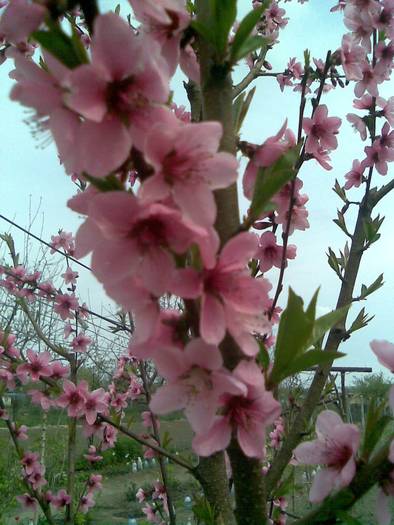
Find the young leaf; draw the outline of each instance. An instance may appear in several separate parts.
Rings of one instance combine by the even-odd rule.
[[[220,58],[224,57],[228,42],[230,31],[236,19],[237,9],[236,10],[237,0],[211,0],[211,4],[213,13],[213,17],[214,31],[216,46],[215,46]]]
[[[312,335],[307,344],[308,347],[312,346],[319,340],[333,327],[346,316],[346,315],[350,306],[346,306],[341,308],[324,315],[317,319],[314,324]]]
[[[216,43],[215,36],[214,32],[212,28],[196,20],[192,20],[191,24],[190,25],[204,40],[214,46],[215,46]]]
[[[383,414],[386,405],[386,401],[378,403],[373,398],[370,402],[367,417],[363,442],[361,450],[361,456],[366,462],[380,440],[386,427],[393,419],[389,416]]]
[[[256,89],[255,87],[249,91],[246,96],[244,92],[239,95],[235,100],[233,104],[233,110],[234,128],[236,133],[239,133],[252,101]]]
[[[261,168],[257,175],[250,211],[250,215],[253,220],[257,219],[266,208],[269,203],[271,198],[288,182],[296,175],[295,165],[301,148],[301,143],[282,155],[273,165],[266,168]]]
[[[304,312],[303,307],[303,300],[293,292],[290,287],[288,302],[287,306],[281,316],[276,343],[274,364],[270,378],[274,382],[278,380],[282,375],[282,369],[285,369],[296,357],[304,351],[306,345],[312,334],[314,321],[311,317]]]
[[[380,274],[378,277],[371,285],[367,286],[363,284],[362,283],[361,290],[360,299],[364,299],[369,295],[376,291],[381,287],[382,287],[384,283],[383,278],[383,274]]]
[[[367,316],[369,315],[365,313],[365,308],[362,308],[357,316],[354,320],[347,332],[348,335],[366,326],[374,317],[373,315],[371,316]]]
[[[335,183],[333,190],[345,204],[347,203],[347,199],[345,191],[343,187],[341,187],[337,179],[336,178]]]
[[[75,49],[71,38],[54,25],[49,31],[36,31],[31,34],[32,38],[44,48],[57,58],[61,62],[69,68],[72,69],[83,63]]]
[[[239,49],[236,55],[231,58],[231,63],[235,63],[247,56],[256,50],[267,46],[268,40],[258,35],[252,35],[248,37]]]
[[[294,375],[301,372],[306,371],[315,366],[323,365],[344,356],[345,354],[338,352],[329,352],[317,350],[310,350],[298,356],[280,369],[277,373],[276,371],[274,378],[272,372],[270,379],[275,382],[279,382],[290,376]]]
[[[268,370],[270,362],[270,357],[268,352],[263,342],[262,341],[258,341],[259,347],[260,348],[259,353],[257,356],[257,361],[261,366],[264,370]]]
[[[240,23],[233,40],[231,47],[231,57],[230,59],[232,63],[236,63],[239,59],[241,51],[252,32],[254,28],[261,18],[264,12],[268,6],[269,2],[266,0],[258,9],[254,9],[249,12]]]

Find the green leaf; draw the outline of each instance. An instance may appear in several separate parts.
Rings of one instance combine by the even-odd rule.
[[[383,413],[386,406],[386,401],[378,403],[375,399],[370,400],[362,447],[361,450],[361,457],[366,461],[367,461],[381,438],[386,427],[392,421],[391,417]]]
[[[204,24],[196,20],[193,20],[190,25],[205,41],[215,46],[216,43],[215,34],[212,28],[207,26]]]
[[[346,512],[344,511],[337,511],[336,516],[341,520],[341,524],[344,525],[362,525],[362,523],[358,520]]]
[[[333,190],[345,204],[347,203],[347,199],[345,191],[343,187],[341,187],[337,179],[336,178],[335,183]]]
[[[211,0],[211,5],[213,9],[214,19],[214,30],[216,45],[216,49],[220,57],[224,57],[227,48],[230,31],[236,19],[237,11],[237,0]]]
[[[266,168],[260,168],[257,175],[250,211],[250,217],[252,221],[257,219],[266,208],[269,203],[271,198],[288,182],[296,175],[295,165],[298,159],[301,147],[301,143],[290,149],[285,153],[272,165]]]
[[[347,228],[344,216],[344,214],[338,210],[337,211],[338,218],[333,220],[333,221],[347,236],[352,237]]]
[[[240,122],[240,118],[243,104],[244,104],[245,96],[245,92],[243,92],[234,100],[233,105],[232,112],[233,110],[233,119],[234,129],[236,133],[238,133],[241,126]]]
[[[312,334],[314,322],[310,315],[306,315],[303,309],[304,304],[302,298],[296,295],[290,287],[287,308],[282,313],[279,325],[276,343],[274,365],[270,377],[271,380],[275,382],[284,377],[282,371],[305,349],[306,345]]]
[[[270,357],[268,352],[263,342],[262,341],[258,341],[259,347],[260,348],[259,353],[257,356],[257,361],[261,366],[263,370],[268,370],[270,362]]]
[[[121,7],[120,4],[117,4],[116,8],[115,9],[115,14],[119,16],[120,14]]]
[[[367,316],[369,315],[365,313],[365,308],[362,308],[357,316],[354,320],[347,332],[348,335],[366,326],[374,317],[373,315],[371,316]]]
[[[336,352],[332,352],[317,350],[311,350],[304,353],[297,357],[287,366],[281,369],[282,380],[290,376],[307,370],[315,366],[322,365],[326,364],[344,356],[344,353]]]
[[[264,12],[267,8],[270,2],[266,0],[263,5],[256,9],[251,10],[240,23],[233,40],[231,47],[231,52],[230,59],[232,63],[236,63],[238,60],[258,47],[262,47],[263,44],[257,46],[250,50],[249,52],[245,53],[245,49],[249,46],[246,44],[250,39],[251,34],[254,28],[261,18]],[[266,43],[266,39],[259,38]]]
[[[256,86],[248,92],[246,96],[244,92],[239,95],[235,100],[233,104],[233,110],[234,128],[236,133],[239,133],[252,101],[254,94],[256,90]]]
[[[94,177],[89,175],[85,172],[83,172],[83,177],[101,192],[116,191],[120,191],[124,189],[119,179],[114,176],[116,175],[108,175],[107,177],[101,178]]]
[[[380,274],[378,277],[371,285],[367,286],[363,284],[362,283],[361,290],[360,299],[364,299],[371,294],[376,291],[383,286],[384,282],[383,279],[383,274]]]
[[[252,35],[248,37],[240,48],[235,56],[231,58],[231,63],[235,63],[252,53],[254,51],[261,48],[266,47],[268,43],[268,39],[265,38],[258,35]]]
[[[349,306],[345,306],[322,316],[315,321],[311,337],[307,343],[308,347],[312,346],[318,341],[333,327],[340,321],[344,319],[349,309]]]
[[[69,68],[72,69],[83,63],[75,49],[71,38],[67,35],[59,28],[52,23],[52,28],[48,31],[36,31],[31,34],[32,38],[61,62]]]

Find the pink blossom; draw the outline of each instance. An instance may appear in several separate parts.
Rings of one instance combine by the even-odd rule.
[[[71,498],[67,492],[63,489],[62,489],[56,494],[58,495],[54,496],[51,502],[54,507],[58,509],[60,509],[71,503]]]
[[[108,396],[102,387],[91,392],[86,393],[85,396],[84,413],[86,420],[89,425],[93,425],[96,420],[98,414],[104,414],[108,412]]]
[[[10,0],[0,19],[0,40],[3,39],[14,44],[18,44],[27,40],[31,33],[37,29],[41,24],[43,22],[47,12],[45,7],[36,3],[30,2],[26,0]]]
[[[72,284],[76,284],[77,281],[76,281],[79,276],[78,272],[74,272],[71,268],[72,267],[67,267],[67,269],[65,273],[60,276],[63,277],[64,280],[66,285]]]
[[[102,475],[98,474],[93,474],[89,477],[88,482],[88,490],[89,492],[93,492],[98,491],[102,489],[102,479],[103,479]]]
[[[378,97],[376,101],[377,105],[382,108],[381,111],[383,116],[391,126],[394,126],[394,95],[387,100],[387,101],[383,98],[382,97]]]
[[[238,235],[229,240],[222,249],[215,267],[211,270],[205,270],[202,275],[202,291],[200,324],[200,334],[207,343],[214,344],[219,344],[225,336],[226,328],[231,332],[231,315],[225,315],[228,308],[244,316],[246,322],[249,316],[254,317],[261,314],[268,303],[268,292],[271,287],[270,283],[264,279],[255,280],[251,277],[247,267],[249,260],[255,256],[258,245],[258,239],[256,235],[246,232]],[[249,346],[242,349],[247,352]],[[201,293],[198,289],[196,296]]]
[[[103,439],[102,450],[105,450],[113,447],[117,439],[117,433],[118,431],[113,427],[108,424],[104,425]]]
[[[36,453],[31,452],[27,451],[28,452],[25,452],[21,460],[21,462],[24,468],[24,470],[27,476],[30,476],[40,465],[38,459],[39,461],[39,455]]]
[[[18,426],[14,424],[16,423],[11,423],[11,426],[17,440],[25,441],[28,440],[27,430],[28,430],[27,426],[26,425],[22,425]]]
[[[46,351],[39,353],[34,352],[33,350],[29,349],[27,352],[27,357],[29,362],[18,366],[17,369],[17,374],[26,374],[30,375],[31,381],[36,382],[42,377],[51,377],[51,369],[50,365],[51,355]]]
[[[145,515],[148,521],[152,522],[153,523],[159,523],[160,519],[160,516],[156,515],[156,511],[152,508],[152,506],[147,503],[142,509],[142,511]]]
[[[51,375],[50,377],[55,380],[58,380],[63,379],[68,376],[70,372],[70,368],[68,365],[64,365],[59,361],[53,361],[51,365]]]
[[[72,209],[88,214],[88,218],[78,231],[77,238],[77,256],[82,257],[93,250],[92,268],[98,279],[109,285],[118,283],[123,287],[123,279],[130,277],[137,272],[147,290],[158,296],[168,291],[174,269],[174,262],[170,251],[180,254],[185,253],[192,244],[197,244],[200,248],[203,261],[208,267],[214,265],[214,257],[218,244],[218,237],[212,228],[209,232],[186,221],[178,211],[162,204],[153,203],[146,206],[130,193],[117,191],[91,195],[78,195],[68,202]]]
[[[355,114],[351,113],[348,113],[346,117],[349,123],[350,122],[351,123],[354,130],[359,132],[360,136],[360,137],[364,142],[367,138],[367,127],[365,122],[364,119]]]
[[[348,180],[344,186],[344,188],[347,190],[353,187],[359,187],[363,180],[363,174],[366,168],[365,161],[361,162],[358,160],[354,160],[352,165],[352,169],[344,176]]]
[[[80,498],[79,507],[80,512],[85,513],[87,513],[95,504],[95,502],[91,493],[86,494],[88,495],[83,496]]]
[[[365,63],[362,68],[363,78],[356,83],[354,91],[356,97],[361,97],[366,91],[375,98],[379,95],[378,90],[378,84],[382,82],[383,78],[381,74],[369,64]]]
[[[144,150],[144,154],[147,161],[154,169],[154,175],[148,178],[142,185],[140,192],[141,197],[146,203],[164,199],[171,195],[177,205],[185,216],[194,222],[203,226],[209,226],[214,223],[216,216],[216,207],[212,190],[226,187],[234,183],[237,177],[237,161],[234,156],[224,152],[217,153],[222,133],[222,126],[217,122],[208,122],[188,124],[182,124],[174,118],[172,124],[167,123],[155,126],[147,136]]]
[[[194,430],[198,432],[204,432],[212,425],[220,396],[224,392],[230,392],[235,395],[243,392],[243,385],[238,382],[229,374],[222,369],[223,363],[219,349],[215,346],[207,344],[201,339],[195,339],[187,344],[184,351],[176,349],[162,351],[156,355],[156,363],[159,373],[169,380],[167,384],[161,387],[153,396],[150,405],[151,410],[157,414],[164,414],[177,410],[185,409],[185,414]]]
[[[360,43],[363,48],[369,53],[371,50],[371,40],[370,38],[374,28],[372,14],[376,13],[379,8],[375,0],[369,1],[367,7],[365,4],[358,6],[353,2],[346,5],[344,13],[344,22],[347,28],[352,31],[352,35],[356,43]]]
[[[276,238],[274,233],[270,232],[266,232],[261,235],[259,243],[259,248],[256,257],[259,261],[259,268],[262,273],[266,272],[274,266],[278,268],[281,267],[283,252],[283,247],[276,244]],[[286,259],[294,259],[296,255],[296,245],[288,245],[286,251]]]
[[[372,96],[368,94],[364,94],[361,98],[357,98],[353,100],[353,106],[358,109],[371,111],[373,107],[374,101],[373,97]]]
[[[152,38],[160,44],[161,52],[167,63],[169,75],[172,76],[175,72],[180,56],[180,42],[183,32],[190,23],[190,16],[185,7],[184,3],[179,0],[165,0],[159,3],[154,0],[145,0],[142,2],[139,0],[129,0],[134,12],[135,16],[143,25],[143,30]]]
[[[87,460],[88,461],[93,464],[94,463],[101,461],[103,458],[103,457],[97,454],[97,451],[95,446],[91,445],[88,449],[88,454],[84,454],[84,456]]]
[[[235,378],[245,385],[247,391],[242,395],[235,396],[224,393],[221,399],[223,415],[217,416],[209,431],[196,435],[193,441],[193,448],[199,455],[207,456],[224,449],[229,445],[233,430],[236,434],[238,442],[244,454],[250,457],[264,457],[265,430],[280,414],[280,403],[274,399],[271,392],[267,391],[261,369],[252,361],[242,360],[233,371]]]
[[[347,78],[349,80],[362,80],[363,76],[362,66],[366,63],[366,50],[361,46],[356,44],[351,34],[347,34],[342,37],[341,56],[341,62]]]
[[[142,503],[145,499],[146,498],[144,490],[141,488],[140,487],[136,493],[136,497],[139,503]]]
[[[28,393],[31,397],[31,401],[35,404],[40,405],[43,410],[47,411],[53,406],[53,402],[48,394],[44,393],[39,390],[32,390],[28,391]]]
[[[41,282],[39,286],[39,288],[38,295],[47,299],[52,299],[53,295],[57,292],[54,286],[51,282],[47,281],[45,282]]]
[[[310,492],[309,497],[311,502],[317,503],[325,499],[333,490],[345,487],[352,481],[356,471],[356,462],[355,457],[360,443],[360,432],[356,425],[343,423],[339,415],[331,410],[325,410],[319,414],[316,423],[317,440],[300,444],[294,451],[295,458],[300,463],[310,465],[323,464],[327,467],[320,470],[315,477]]]
[[[28,482],[34,490],[38,490],[39,489],[46,484],[47,484],[47,480],[44,478],[45,468],[44,466],[38,463],[36,463],[35,467],[31,474],[26,478]]]
[[[26,509],[29,510],[36,511],[38,507],[37,500],[28,494],[26,493],[20,496],[16,496],[17,501]]]
[[[336,117],[328,117],[328,110],[326,105],[319,105],[316,109],[312,118],[303,118],[303,128],[307,135],[305,147],[306,152],[313,154],[318,151],[319,146],[324,149],[331,150],[336,149],[338,145],[336,135],[341,124],[341,119]]]
[[[71,345],[73,349],[74,353],[75,352],[85,353],[87,351],[87,347],[91,344],[92,340],[82,332],[81,332],[72,340]]]
[[[63,321],[69,318],[73,318],[74,314],[71,310],[77,310],[79,305],[78,304],[78,300],[74,294],[57,294],[55,298],[55,302],[54,311],[59,314],[59,315]]]
[[[92,63],[82,65],[74,69],[70,76],[70,92],[66,99],[68,107],[85,118],[81,123],[71,124],[70,132],[75,133],[75,138],[70,140],[81,147],[68,150],[69,155],[74,154],[81,171],[85,171],[93,176],[104,177],[124,163],[129,155],[131,147],[141,135],[140,120],[146,120],[146,111],[154,110],[151,102],[166,103],[169,91],[167,70],[161,62],[158,45],[151,41],[148,47],[141,36],[137,36],[125,21],[113,13],[96,16],[91,46],[92,56]],[[62,137],[58,136],[58,147],[65,143]],[[64,113],[61,118],[69,119]]]
[[[63,389],[64,393],[58,398],[57,403],[60,407],[68,409],[68,417],[78,417],[84,414],[84,410],[86,397],[88,393],[88,383],[84,380],[77,385],[68,380],[64,380],[63,385]]]
[[[55,253],[55,249],[59,250],[62,249],[67,253],[72,255],[75,249],[75,245],[74,244],[75,240],[71,232],[67,232],[60,230],[58,235],[54,236],[51,236],[51,244],[52,248],[51,253]]]
[[[259,168],[262,168],[270,166],[274,163],[289,149],[295,146],[296,142],[295,136],[291,130],[287,129],[287,119],[276,135],[267,139],[262,145],[258,147],[252,158],[246,168],[243,180],[243,188],[245,196],[249,199],[252,199],[253,195],[254,187]]]

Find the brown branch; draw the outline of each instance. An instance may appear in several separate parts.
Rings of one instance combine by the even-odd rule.
[[[268,49],[268,47],[264,47],[261,51],[257,60],[253,67],[245,77],[238,84],[233,87],[233,98],[235,98],[245,90],[250,84],[254,80],[261,75],[261,68],[263,67]]]
[[[159,445],[156,445],[146,440],[124,426],[115,422],[108,417],[103,415],[99,415],[98,419],[109,424],[125,435],[133,439],[143,445],[166,457],[173,462],[186,469],[198,479],[200,478],[196,474],[196,470],[194,466],[183,459],[179,456],[173,454]]]

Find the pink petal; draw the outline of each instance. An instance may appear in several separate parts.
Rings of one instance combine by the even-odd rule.
[[[318,503],[324,500],[330,493],[334,489],[335,483],[338,473],[336,470],[328,468],[318,471],[312,483],[311,490],[310,488],[309,498],[312,503]]]
[[[370,344],[371,348],[377,357],[380,363],[391,371],[394,371],[394,344],[384,340],[373,340]]]
[[[78,136],[80,124],[78,117],[70,111],[63,109],[57,109],[50,115],[49,126],[55,141],[58,151],[60,159],[64,165],[67,172],[70,173],[80,173],[82,170],[82,164],[78,154],[79,147],[78,142]]]
[[[144,286],[157,297],[159,297],[169,290],[173,278],[174,264],[173,260],[169,253],[160,248],[155,248],[150,250],[149,250],[142,260],[139,270]]]
[[[85,64],[73,70],[70,76],[70,93],[66,98],[66,102],[69,107],[86,118],[95,122],[101,122],[107,112],[106,96],[107,82],[98,74],[98,70],[90,64]]]
[[[216,206],[213,194],[208,185],[204,182],[185,183],[184,181],[180,181],[174,184],[173,191],[174,200],[186,217],[187,217],[193,222],[202,226],[211,226],[214,224],[216,217]]]
[[[138,70],[141,63],[141,50],[138,43],[138,38],[133,31],[125,21],[114,13],[107,13],[97,17],[94,26],[94,35],[91,47],[92,51],[93,63],[101,65],[107,73],[109,77],[114,80],[121,80]]]
[[[293,452],[297,461],[302,464],[309,465],[314,465],[325,464],[327,460],[327,449],[325,444],[323,441],[315,440],[308,442],[302,443],[296,447]]]
[[[170,187],[165,182],[162,176],[158,175],[154,175],[145,180],[141,186],[139,190],[139,195],[142,200],[149,203],[162,200],[166,198],[170,193]]]
[[[249,457],[254,457],[261,458],[264,454],[264,450],[265,428],[260,422],[252,421],[248,421],[246,425],[239,425],[237,431],[237,436],[238,442],[245,455]]]
[[[219,344],[224,337],[226,331],[225,316],[223,306],[219,300],[211,294],[207,293],[202,298],[201,307],[200,330],[201,335],[206,342],[213,344]]]
[[[187,390],[184,384],[175,383],[173,384],[168,384],[163,386],[153,395],[149,406],[152,411],[157,414],[165,414],[173,411],[180,410],[184,407],[187,397]]]
[[[221,252],[219,260],[219,265],[227,271],[231,271],[245,268],[250,259],[254,257],[258,248],[258,237],[254,233],[244,232],[235,236],[226,243]]]
[[[180,297],[190,299],[194,299],[201,295],[202,291],[202,284],[201,275],[197,271],[192,268],[185,268],[183,269],[179,269],[174,273],[172,282],[170,288],[171,292]]]
[[[375,516],[379,525],[391,525],[391,514],[390,505],[391,498],[387,495],[384,492],[380,487],[376,498],[375,509]]]
[[[129,155],[132,143],[131,138],[125,126],[118,119],[108,117],[99,123],[85,121],[81,124],[80,133],[80,161],[85,172],[92,176],[99,177],[103,177],[120,167]]]
[[[185,348],[185,352],[190,364],[195,365],[208,370],[219,370],[223,364],[222,356],[217,346],[211,345],[204,342],[200,337],[189,342]]]
[[[237,180],[238,172],[237,173],[238,166],[238,162],[235,156],[225,152],[219,152],[213,156],[204,163],[205,171],[205,177],[209,182],[211,188],[214,189],[225,188],[229,186]]]
[[[228,420],[226,417],[218,417],[210,429],[206,432],[196,435],[192,442],[192,448],[197,454],[204,457],[209,456],[218,451],[226,449],[230,442],[232,430]]]
[[[316,421],[316,432],[321,435],[325,437],[330,437],[333,431],[337,425],[343,425],[342,419],[340,417],[337,413],[331,410],[325,410],[319,414]]]

